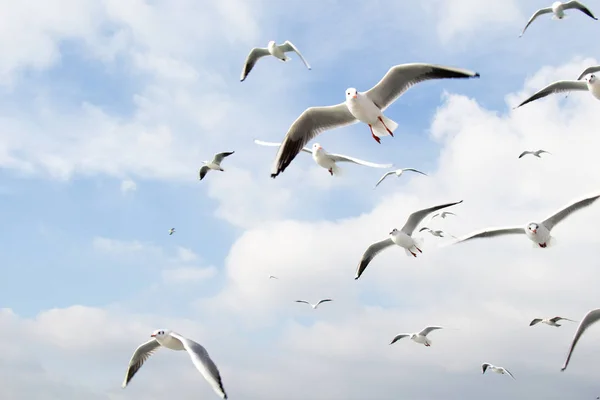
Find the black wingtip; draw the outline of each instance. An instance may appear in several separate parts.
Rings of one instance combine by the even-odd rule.
[[[477,71],[473,77],[475,78],[479,78],[480,76],[480,75]]]
[[[357,275],[354,279],[354,280],[358,280],[359,278]]]

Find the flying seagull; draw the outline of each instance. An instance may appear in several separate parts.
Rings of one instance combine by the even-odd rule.
[[[259,48],[257,47],[252,49],[247,57],[241,75],[240,80],[242,83],[260,58],[270,55],[284,62],[291,60],[285,53],[290,52],[295,52],[300,58],[307,68],[311,70],[310,66],[299,51],[289,40],[278,46],[274,40],[268,42],[267,48]]]
[[[589,67],[583,71],[577,79],[577,80],[581,80],[585,75],[593,73],[600,71],[600,65],[598,66],[593,66]]]
[[[439,216],[444,219],[445,219],[447,215],[452,215],[456,216],[456,214],[446,211],[444,211],[440,213],[436,213],[432,215],[431,219],[432,221],[435,217]]]
[[[558,81],[551,84],[540,90],[517,106],[515,109],[533,101],[543,98],[551,94],[573,91],[589,91],[596,99],[600,100],[600,83],[595,75],[591,74],[585,81],[575,80],[568,80]]]
[[[269,279],[278,279],[276,276],[270,275],[269,274]]]
[[[171,234],[175,233],[175,228],[170,228],[169,233],[169,235],[173,235]]]
[[[392,166],[392,164],[377,164],[355,158],[348,156],[326,152],[322,146],[318,143],[314,143],[311,149],[304,147],[300,150],[303,152],[310,153],[316,164],[328,170],[331,175],[341,175],[341,168],[335,163],[342,162],[348,162],[360,165],[376,168],[388,168]],[[265,146],[277,147],[281,145],[281,143],[270,142],[266,142],[258,140],[253,141],[257,144]]]
[[[321,300],[315,304],[312,304],[306,301],[302,300],[297,300],[294,302],[301,303],[305,303],[309,305],[314,309],[318,309],[317,308],[321,303],[333,301],[332,299],[323,299]]]
[[[565,371],[570,361],[570,359],[575,348],[575,347],[583,334],[589,327],[597,322],[600,318],[600,309],[596,309],[588,312],[581,321],[572,340],[567,357],[561,370],[561,371]]]
[[[454,237],[456,236],[454,236],[445,232],[441,230],[433,230],[427,227],[424,227],[419,230],[419,232],[426,231],[428,231],[430,234],[434,236],[443,238],[444,237],[447,235]]]
[[[152,339],[142,344],[136,349],[130,361],[122,387],[125,388],[147,359],[157,350],[162,346],[172,350],[185,350],[189,355],[194,365],[208,382],[216,393],[223,399],[227,399],[227,395],[224,388],[220,374],[217,367],[210,357],[205,348],[199,344],[177,333],[167,330],[156,330],[150,335]]]
[[[432,342],[427,336],[430,332],[434,330],[443,329],[442,327],[437,326],[425,327],[422,331],[416,333],[400,334],[396,335],[390,343],[390,345],[403,338],[408,337],[415,342],[420,344],[424,344],[426,347],[430,347]]]
[[[570,203],[547,218],[540,223],[536,222],[530,222],[525,227],[487,228],[483,230],[475,232],[458,239],[451,244],[454,244],[477,238],[485,238],[511,234],[525,234],[527,237],[541,248],[546,248],[554,239],[551,235],[551,230],[559,223],[572,213],[590,205],[600,197],[600,193],[574,202]]]
[[[376,184],[375,187],[376,187],[386,178],[391,175],[395,174],[397,178],[398,177],[399,177],[406,171],[410,171],[418,173],[427,176],[427,174],[413,168],[401,168],[403,169],[399,169],[385,173],[379,180]]]
[[[482,374],[486,374],[484,373],[489,369],[494,372],[500,374],[507,374],[513,378],[514,379],[516,379],[508,370],[502,367],[495,366],[489,363],[483,363],[482,366]]]
[[[396,245],[404,248],[407,255],[418,256],[412,249],[422,253],[420,240],[412,237],[412,235],[415,229],[427,215],[438,210],[458,204],[462,203],[462,200],[457,202],[449,203],[417,211],[410,215],[401,230],[393,229],[389,234],[389,238],[374,243],[367,248],[360,261],[356,273],[355,280],[359,278],[374,257],[386,248]]]
[[[235,151],[219,153],[215,155],[212,161],[203,161],[204,165],[200,168],[199,173],[199,180],[203,179],[209,170],[213,170],[224,171],[220,165],[224,158],[234,154]]]
[[[526,155],[532,155],[536,157],[541,158],[540,155],[544,153],[550,154],[552,154],[542,149],[535,151],[524,151],[519,155],[519,159]]]
[[[567,318],[556,316],[557,317],[550,318],[546,318],[542,319],[538,318],[532,320],[529,326],[531,326],[535,325],[540,322],[548,325],[550,326],[558,327],[562,326],[556,322],[558,322],[562,320],[565,320],[573,322],[578,322]]]
[[[538,10],[532,15],[519,37],[523,35],[528,27],[537,17],[541,15],[553,13],[553,19],[560,20],[565,17],[565,10],[570,9],[576,9],[582,12],[597,21],[597,19],[588,8],[578,1],[569,1],[565,2],[555,1],[550,7],[544,8]]]
[[[345,102],[333,106],[319,107],[311,107],[305,110],[290,127],[278,152],[270,176],[274,178],[284,171],[307,143],[323,131],[356,123],[360,121],[368,124],[374,139],[379,143],[381,135],[393,135],[393,131],[397,128],[397,123],[384,116],[382,112],[407,90],[412,86],[420,82],[435,79],[462,78],[475,78],[481,76],[477,73],[468,70],[421,63],[395,65],[387,73],[374,87],[367,91],[359,93],[355,88],[348,88],[345,93],[346,98]]]

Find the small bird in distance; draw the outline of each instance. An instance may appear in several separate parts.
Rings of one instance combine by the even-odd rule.
[[[224,172],[224,169],[220,165],[224,158],[234,154],[234,151],[219,153],[215,155],[212,161],[203,161],[204,165],[200,168],[199,173],[199,180],[201,180],[205,177],[209,170],[215,170]]]
[[[321,300],[315,304],[312,304],[304,300],[297,300],[294,302],[300,303],[304,303],[310,305],[313,309],[317,309],[318,306],[323,303],[334,301],[331,299],[323,299]]]
[[[402,172],[408,171],[415,172],[423,175],[428,176],[427,174],[413,168],[403,168],[401,169],[394,170],[386,173],[382,176],[376,184],[374,188],[375,188],[386,178],[391,175],[395,174],[397,176],[395,177],[399,177],[404,173]]]
[[[507,374],[513,378],[514,379],[516,379],[508,370],[502,367],[496,366],[489,363],[483,363],[482,366],[482,374],[485,374],[488,369],[492,371],[493,372],[500,374]]]
[[[175,228],[170,228],[169,233],[169,235],[173,235],[175,232]]]
[[[284,53],[291,52],[295,52],[300,58],[307,68],[311,70],[310,66],[299,51],[289,40],[278,46],[274,40],[268,42],[267,48],[259,48],[257,47],[252,49],[246,59],[240,79],[242,83],[260,58],[270,55],[278,59],[283,62],[286,62],[292,60]]]
[[[532,326],[537,324],[540,323],[540,322],[550,326],[559,327],[561,326],[561,324],[556,323],[560,321],[563,320],[574,322],[578,322],[567,318],[556,316],[557,317],[550,318],[546,318],[542,319],[538,318],[532,320],[529,326]]]
[[[456,238],[454,235],[448,234],[445,232],[441,230],[433,230],[427,227],[424,227],[419,230],[419,232],[426,231],[428,231],[431,235],[442,238],[447,237],[446,235]]]
[[[535,151],[524,151],[519,155],[519,159],[525,156],[526,155],[532,155],[538,158],[542,158],[539,156],[544,153],[548,154],[552,154],[542,149]]]
[[[422,331],[415,333],[400,334],[396,335],[390,343],[390,345],[403,338],[408,337],[415,342],[421,344],[425,345],[426,347],[430,347],[432,342],[427,336],[427,335],[434,330],[443,329],[442,327],[436,326],[429,327],[425,327]]]

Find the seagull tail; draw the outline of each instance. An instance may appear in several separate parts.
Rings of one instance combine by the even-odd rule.
[[[334,176],[342,176],[344,173],[343,169],[336,164],[334,164],[332,168],[332,173],[333,171]]]
[[[379,121],[371,126],[375,132],[377,132],[378,136],[390,136],[389,132],[387,131],[386,126],[392,133],[398,128],[398,124],[394,121],[387,117],[382,115],[383,124]]]
[[[557,240],[552,236],[551,236],[548,241],[547,243],[547,247],[552,247],[556,245],[557,244]]]

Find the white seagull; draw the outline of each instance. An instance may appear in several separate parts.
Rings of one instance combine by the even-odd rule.
[[[312,304],[306,301],[302,300],[297,300],[294,302],[300,303],[304,303],[310,305],[313,309],[317,309],[317,308],[320,304],[325,302],[329,302],[334,301],[331,299],[323,299],[321,300],[315,304]]]
[[[376,187],[386,178],[391,175],[395,174],[397,176],[395,177],[399,177],[406,171],[410,171],[418,173],[427,176],[427,174],[413,168],[401,168],[403,169],[399,169],[385,173],[379,180],[376,184],[375,187]]]
[[[430,234],[434,236],[443,238],[447,236],[446,235],[454,237],[456,236],[454,236],[445,232],[441,230],[433,230],[427,227],[424,227],[419,230],[419,232],[426,231],[428,231]]]
[[[483,363],[482,366],[482,374],[485,374],[486,370],[489,369],[494,372],[500,374],[507,374],[513,378],[514,379],[516,379],[507,369],[493,365],[489,363]]]
[[[600,66],[591,66],[584,70],[577,79],[577,80],[581,80],[585,75],[593,73],[600,71]]]
[[[304,147],[300,150],[303,152],[310,153],[314,161],[320,166],[328,170],[331,175],[341,175],[341,168],[335,164],[341,162],[348,162],[360,165],[376,168],[388,168],[392,166],[392,164],[377,164],[344,155],[329,153],[318,143],[314,143],[311,149]],[[260,145],[274,147],[281,146],[281,143],[269,142],[258,140],[254,140],[255,143]]]
[[[556,322],[558,322],[562,320],[565,320],[573,322],[578,322],[570,319],[557,316],[556,316],[552,318],[546,318],[542,319],[538,318],[534,319],[531,321],[529,326],[532,326],[537,324],[541,322],[542,323],[549,325],[550,326],[558,327],[562,326]]]
[[[539,156],[544,153],[550,154],[552,154],[542,149],[535,151],[524,151],[519,155],[519,159],[525,156],[526,155],[532,155],[538,158],[542,158]]]
[[[404,248],[407,255],[417,257],[417,255],[412,249],[422,254],[422,250],[418,247],[422,245],[420,240],[411,236],[416,228],[427,215],[440,209],[462,203],[462,199],[461,201],[440,205],[414,212],[408,218],[401,230],[393,229],[389,234],[388,238],[370,245],[364,253],[360,261],[356,271],[355,280],[359,278],[364,271],[375,256],[385,249],[394,245],[397,245]]]
[[[578,342],[583,334],[589,327],[597,322],[600,318],[600,309],[596,309],[588,312],[584,317],[580,323],[572,340],[569,350],[568,355],[561,370],[561,371],[565,371],[568,365],[573,352]]]
[[[438,213],[433,214],[430,220],[432,220],[436,217],[439,216],[443,219],[445,219],[447,215],[452,215],[456,216],[456,214],[446,211],[442,211],[444,212]]]
[[[484,230],[475,232],[458,239],[450,244],[454,244],[477,238],[485,238],[511,234],[524,234],[533,242],[541,248],[545,248],[549,245],[552,245],[552,240],[554,239],[551,235],[551,230],[559,223],[572,213],[590,205],[600,197],[600,193],[574,202],[567,205],[544,220],[540,223],[536,222],[531,222],[527,224],[525,228],[519,226],[502,228],[487,228]]]
[[[171,228],[169,231],[169,235],[173,235],[171,234],[175,233],[175,228]]]
[[[220,165],[224,158],[234,154],[235,151],[219,153],[215,155],[212,161],[203,161],[204,165],[200,168],[199,173],[199,180],[203,179],[209,170],[213,170],[224,171]]]
[[[416,333],[400,334],[396,335],[390,343],[390,345],[403,338],[408,337],[415,342],[420,344],[424,344],[426,347],[430,347],[432,341],[426,337],[430,332],[434,330],[443,329],[442,327],[437,326],[425,327],[422,331]]]
[[[398,127],[395,122],[384,116],[382,112],[407,90],[412,86],[420,82],[435,79],[462,78],[471,78],[480,77],[478,73],[467,70],[422,63],[395,65],[386,74],[374,87],[367,91],[359,93],[355,88],[348,88],[345,94],[346,98],[345,102],[333,106],[319,107],[311,107],[305,110],[290,127],[279,150],[270,176],[274,178],[286,169],[292,161],[305,145],[323,131],[356,123],[361,121],[369,125],[373,138],[380,143],[380,138],[374,134],[393,136],[393,131]]]
[[[551,94],[573,91],[589,91],[596,99],[600,100],[600,83],[597,77],[593,73],[585,81],[575,80],[568,80],[558,81],[551,84],[540,90],[517,106],[515,109],[535,100],[543,98]]]
[[[588,8],[578,1],[571,0],[563,3],[559,1],[554,2],[550,7],[540,9],[535,12],[529,20],[526,25],[519,37],[523,35],[530,24],[540,15],[553,13],[553,19],[560,20],[565,17],[565,10],[570,9],[575,9],[579,10],[595,20],[597,19]]]
[[[278,277],[271,275],[269,275],[269,279],[278,279]]]
[[[216,393],[223,399],[227,399],[227,395],[224,388],[220,374],[217,367],[210,357],[205,348],[199,344],[177,333],[167,330],[156,330],[150,336],[153,338],[138,347],[135,351],[130,361],[122,387],[125,388],[147,359],[157,350],[162,346],[172,350],[185,350],[189,355],[194,365],[208,382]]]
[[[285,41],[282,45],[277,45],[275,41],[269,41],[266,49],[257,47],[252,49],[247,57],[241,74],[240,81],[244,81],[258,60],[263,57],[270,55],[284,62],[291,60],[291,58],[287,57],[285,53],[290,52],[295,52],[300,58],[307,68],[311,70],[310,66],[299,51],[290,41]]]

